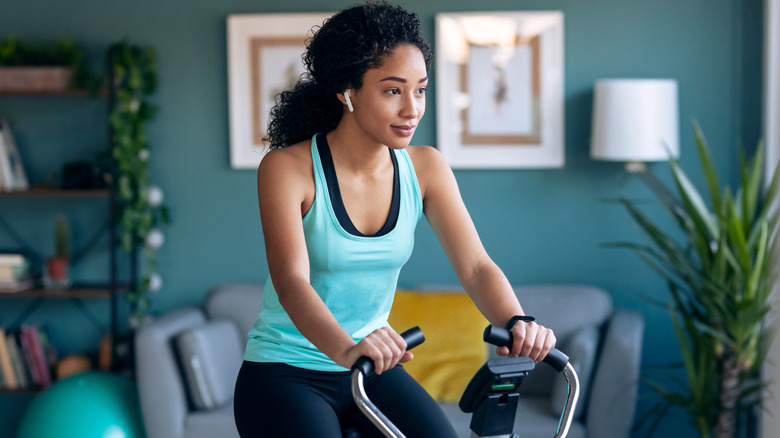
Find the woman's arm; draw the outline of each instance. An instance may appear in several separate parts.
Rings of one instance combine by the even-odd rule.
[[[439,240],[461,284],[491,324],[502,327],[515,315],[525,315],[507,278],[486,252],[471,218],[462,200],[454,174],[440,153],[435,149],[428,147],[415,147],[413,154],[415,166],[423,195],[424,209],[426,217]],[[512,329],[515,341],[511,354],[530,357],[539,362],[555,344],[555,337],[552,331],[533,322],[529,323],[518,322]],[[497,350],[503,356],[511,353],[504,347]]]
[[[360,356],[368,356],[374,360],[378,374],[401,361],[411,359],[411,353],[405,353],[406,345],[400,336],[388,329],[380,329],[356,345],[350,334],[345,332],[309,282],[309,261],[302,224],[303,209],[306,204],[311,205],[314,189],[311,173],[311,162],[306,160],[306,155],[301,153],[301,149],[308,153],[308,148],[293,149],[293,147],[270,151],[262,160],[257,173],[258,199],[270,276],[282,306],[288,314],[298,330],[321,351],[341,366],[350,368]]]

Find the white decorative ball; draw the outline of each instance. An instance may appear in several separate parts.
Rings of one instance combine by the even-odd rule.
[[[162,204],[164,197],[163,191],[160,187],[156,186],[150,186],[148,189],[148,202],[151,207],[156,207]]]
[[[159,249],[164,243],[165,238],[162,232],[158,229],[151,229],[145,238],[145,245],[155,250]]]
[[[145,315],[141,317],[135,316],[130,316],[128,319],[128,323],[131,329],[136,330],[142,326],[151,322],[155,319],[149,315]]]
[[[161,289],[163,285],[163,281],[161,276],[157,273],[150,274],[147,290],[151,292],[157,292]]]
[[[142,161],[146,161],[150,158],[149,157],[150,154],[148,149],[143,149],[138,152],[139,159],[141,159]]]

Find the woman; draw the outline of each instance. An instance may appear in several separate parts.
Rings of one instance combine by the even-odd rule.
[[[258,196],[270,275],[264,291],[262,310],[251,332],[236,387],[235,413],[238,429],[242,437],[340,437],[345,424],[359,429],[363,437],[383,436],[356,408],[349,389],[349,369],[361,355],[373,359],[377,375],[367,380],[366,391],[374,403],[409,437],[455,437],[454,430],[433,399],[397,364],[413,359],[402,338],[388,326],[387,320],[400,269],[412,252],[415,225],[424,214],[439,239],[463,287],[491,323],[511,328],[515,341],[511,351],[504,346],[497,351],[500,355],[528,356],[538,363],[556,343],[553,332],[527,319],[505,276],[487,255],[460,196],[453,173],[435,148],[408,145],[425,110],[427,74],[431,61],[430,45],[421,38],[418,16],[386,3],[368,3],[338,12],[315,31],[303,56],[308,73],[272,110],[269,134],[271,149],[258,168]]]

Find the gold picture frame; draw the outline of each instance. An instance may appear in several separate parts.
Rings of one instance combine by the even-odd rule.
[[[235,169],[256,169],[268,149],[263,140],[267,133],[268,115],[279,93],[291,87],[305,70],[301,58],[305,48],[305,43],[313,27],[320,25],[333,13],[303,13],[299,14],[235,14],[227,17],[229,113],[230,137],[230,166]]]
[[[564,72],[563,67],[563,14],[559,11],[443,13],[436,16],[436,74],[437,146],[453,168],[557,168],[564,166],[563,99]]]

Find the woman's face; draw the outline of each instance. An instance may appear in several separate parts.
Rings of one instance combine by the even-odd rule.
[[[428,80],[424,57],[417,47],[410,45],[400,45],[385,57],[380,67],[367,70],[363,78],[363,84],[360,90],[351,90],[351,98],[354,108],[354,118],[360,128],[369,136],[381,144],[394,148],[403,148],[409,145],[413,134],[425,111],[425,91]]]

